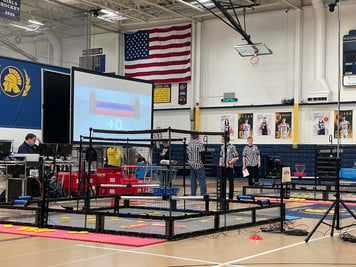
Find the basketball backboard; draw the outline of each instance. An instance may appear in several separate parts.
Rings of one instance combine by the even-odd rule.
[[[256,55],[268,55],[272,54],[272,52],[265,44],[261,43],[257,43],[253,44],[249,44],[239,45],[234,46],[235,50],[239,53],[241,57],[250,57]]]

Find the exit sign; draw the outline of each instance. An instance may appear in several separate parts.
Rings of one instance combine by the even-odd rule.
[[[238,99],[236,98],[225,98],[221,99],[221,102],[237,102]]]

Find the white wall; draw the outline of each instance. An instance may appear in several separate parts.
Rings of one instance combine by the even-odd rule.
[[[201,25],[201,33],[196,40],[195,47],[200,50],[200,73],[193,73],[194,77],[200,77],[200,83],[188,83],[188,105],[178,105],[178,84],[172,84],[172,103],[155,104],[154,121],[154,127],[188,129],[192,129],[191,114],[195,101],[193,92],[198,92],[198,98],[201,108],[200,131],[220,131],[220,118],[224,115],[231,115],[235,116],[239,113],[272,113],[286,111],[293,111],[293,106],[280,106],[281,99],[290,99],[297,95],[301,96],[295,102],[303,102],[307,97],[315,78],[315,22],[315,15],[313,7],[306,7],[301,11],[301,25],[298,24],[298,12],[291,10],[286,10],[246,15],[246,30],[253,42],[263,42],[273,51],[273,55],[261,56],[259,64],[256,68],[250,62],[250,58],[241,58],[233,48],[234,45],[246,43],[239,34],[217,19],[205,20]],[[329,101],[333,102],[337,101],[338,81],[337,40],[338,36],[337,10],[331,14],[325,6],[327,26],[326,37],[326,82],[332,92]],[[299,109],[299,143],[329,143],[326,137],[316,137],[311,135],[311,125],[310,116],[315,112],[333,112],[337,107],[335,103],[327,105],[301,105]],[[119,39],[119,34],[92,35],[92,47],[102,47],[107,57],[107,71],[118,73],[122,66],[122,49]],[[64,68],[77,65],[82,52],[86,47],[86,37],[62,40]],[[342,1],[341,36],[356,28],[356,6],[353,1]],[[18,44],[24,50],[45,60],[50,54],[49,44],[44,42],[34,42],[26,44]],[[356,101],[356,88],[345,88],[341,87],[341,101]],[[288,140],[276,140],[272,137],[264,138],[255,136],[256,143],[292,143],[292,139]],[[224,92],[234,92],[238,99],[238,103],[220,103]],[[6,135],[10,134],[16,138],[18,143],[22,142],[24,136],[22,129],[18,135],[16,129],[6,129]],[[23,58],[4,47],[0,47],[0,54],[19,58]],[[352,104],[343,104],[341,109],[354,109]],[[297,26],[301,27],[302,34],[301,39],[296,34]],[[295,50],[299,41],[301,45],[301,54]],[[301,65],[301,76],[294,75]],[[342,142],[354,143],[354,138]],[[267,104],[276,104],[276,106],[262,106]],[[235,140],[236,144],[245,140]],[[301,84],[299,89],[295,84]],[[199,88],[192,87],[200,84]]]

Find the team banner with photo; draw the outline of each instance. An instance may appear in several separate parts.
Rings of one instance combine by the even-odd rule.
[[[258,127],[257,134],[259,136],[271,136],[272,128],[273,128],[272,123],[272,115],[270,114],[258,114],[257,117],[257,123]]]
[[[238,134],[238,138],[241,139],[246,139],[249,137],[253,137],[253,113],[239,113],[238,116],[238,127],[239,129]]]
[[[319,112],[317,113],[313,113],[312,120],[312,135],[315,136],[322,136],[329,135],[330,131],[330,124],[329,126],[330,120],[330,114],[326,112]]]
[[[338,116],[338,111],[334,111],[334,138],[338,138],[340,131],[340,138],[351,139],[353,138],[352,122],[353,118],[353,111],[351,110],[343,110],[345,111],[340,111]]]
[[[292,137],[292,129],[291,125],[292,119],[292,112],[276,112],[275,115],[275,138],[278,139],[291,139]]]
[[[235,116],[231,115],[223,115],[225,116],[221,116],[220,123],[220,130],[221,132],[225,132],[228,131],[230,135],[230,140],[234,140],[235,132],[234,127],[235,129]]]
[[[175,83],[191,81],[191,66],[190,62],[191,54],[191,24],[187,24],[168,27],[156,28],[129,33],[125,33],[125,76],[153,81],[155,83]]]
[[[0,115],[0,127],[37,129],[41,129],[41,73],[43,68],[63,72],[69,73],[68,69],[59,68],[51,66],[13,59],[0,57]]]

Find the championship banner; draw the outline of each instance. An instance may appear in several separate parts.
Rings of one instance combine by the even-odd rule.
[[[0,16],[5,18],[19,21],[20,19],[20,10],[21,0],[10,0],[12,1],[6,0],[0,0]]]
[[[42,69],[52,70],[62,72],[69,73],[69,69],[57,67],[8,58],[0,57],[0,115],[0,127],[36,129],[41,129],[41,81]]]

